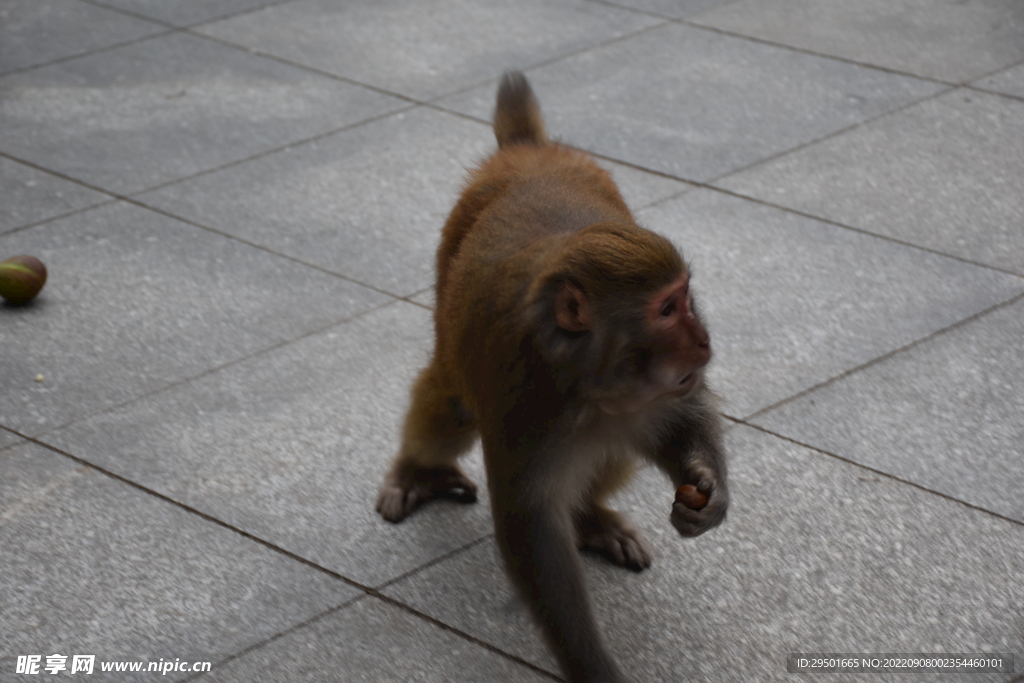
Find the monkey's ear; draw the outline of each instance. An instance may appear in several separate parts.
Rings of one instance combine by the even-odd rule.
[[[590,330],[591,318],[585,295],[581,290],[567,283],[563,283],[555,297],[555,317],[556,323],[561,329],[572,332],[581,332]]]

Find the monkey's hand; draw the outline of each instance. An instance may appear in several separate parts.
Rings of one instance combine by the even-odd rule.
[[[457,466],[429,468],[412,468],[398,467],[388,474],[379,494],[376,509],[386,520],[396,523],[401,521],[423,503],[434,498],[444,498],[453,499],[463,503],[472,503],[477,501],[477,487]]]
[[[671,522],[683,537],[695,537],[718,525],[725,519],[729,502],[728,491],[724,481],[721,481],[709,467],[701,466],[693,469],[690,478],[700,495],[706,497],[706,503],[697,509],[688,505],[678,497],[672,508]]]

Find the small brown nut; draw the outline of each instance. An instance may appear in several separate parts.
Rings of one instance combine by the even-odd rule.
[[[690,484],[684,484],[678,488],[676,492],[675,501],[695,510],[699,510],[706,506],[707,502],[707,496],[698,490],[697,486]]]
[[[11,304],[17,305],[26,303],[36,296],[46,282],[47,274],[45,265],[35,257],[27,255],[19,255],[6,260],[0,263],[0,296]]]

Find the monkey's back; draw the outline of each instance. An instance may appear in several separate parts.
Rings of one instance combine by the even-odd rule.
[[[527,335],[528,283],[534,282],[560,252],[562,243],[574,232],[596,223],[609,222],[634,224],[634,219],[610,176],[587,155],[552,142],[511,144],[501,149],[471,173],[468,183],[443,230],[437,258],[437,302],[435,313],[438,360],[452,372],[452,376],[464,375],[475,355],[488,354],[488,336]],[[470,331],[482,329],[491,331],[483,336]],[[502,362],[497,357],[485,362]]]

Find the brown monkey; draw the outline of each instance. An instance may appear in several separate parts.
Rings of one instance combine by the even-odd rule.
[[[709,337],[693,305],[687,265],[669,241],[637,225],[608,174],[582,153],[548,141],[532,90],[521,73],[508,73],[499,86],[494,127],[500,150],[475,170],[444,228],[437,259],[436,343],[434,357],[414,385],[400,451],[382,487],[376,508],[384,518],[397,523],[427,499],[442,496],[473,502],[477,491],[455,462],[481,436],[498,543],[512,579],[530,607],[570,681],[621,681],[623,676],[601,642],[585,589],[576,547],[598,550],[616,563],[639,571],[651,564],[645,543],[622,515],[604,506],[604,500],[630,477],[636,454],[656,463],[677,487],[693,483],[708,499],[699,511],[677,501],[669,517],[682,536],[697,536],[725,519],[728,496],[720,423],[702,373],[711,356]]]

